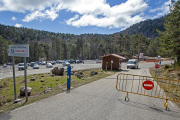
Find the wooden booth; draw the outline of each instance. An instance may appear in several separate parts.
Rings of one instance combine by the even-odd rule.
[[[111,61],[112,63],[112,70],[117,70],[121,69],[121,61],[127,59],[124,57],[120,56],[116,54],[111,54],[109,55],[103,56],[102,65],[102,69],[106,69],[106,63],[107,65],[107,69],[111,69]]]

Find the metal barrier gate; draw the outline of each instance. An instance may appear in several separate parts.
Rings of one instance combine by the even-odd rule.
[[[167,111],[167,102],[168,100],[176,102],[180,102],[180,80],[176,80],[160,78],[151,77],[138,75],[126,74],[121,73],[117,75],[116,89],[119,91],[125,92],[127,93],[125,97],[125,102],[128,97],[128,93],[131,93],[145,96],[157,98],[166,100],[165,101],[164,105],[166,108]]]

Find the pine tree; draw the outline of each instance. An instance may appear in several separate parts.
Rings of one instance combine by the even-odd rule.
[[[175,8],[172,10],[170,14],[166,16],[166,24],[165,22],[164,26],[166,30],[165,32],[164,32],[157,30],[160,35],[161,49],[160,47],[161,51],[161,55],[165,55],[169,54],[169,56],[172,55],[177,56],[177,60],[179,64],[180,62],[180,1],[178,0],[175,4]]]

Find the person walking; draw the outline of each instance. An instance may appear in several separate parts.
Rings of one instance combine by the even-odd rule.
[[[161,59],[159,62],[161,66]]]

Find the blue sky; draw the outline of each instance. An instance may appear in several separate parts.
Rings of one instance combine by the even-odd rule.
[[[159,0],[161,1],[153,0],[0,0],[0,24],[18,27],[22,27],[31,28],[39,30],[43,30],[58,33],[67,33],[79,35],[79,34],[90,33],[107,34],[111,34],[122,30],[134,24],[147,19],[153,19],[158,18],[165,15],[169,13],[169,8],[170,0]]]

